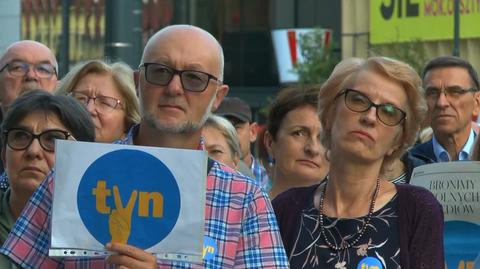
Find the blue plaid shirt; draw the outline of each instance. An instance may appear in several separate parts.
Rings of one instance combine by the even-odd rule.
[[[268,174],[266,170],[260,162],[260,161],[255,158],[252,155],[251,159],[252,158],[251,170],[255,178],[259,183],[261,186],[265,188],[266,187],[269,185],[269,178]]]
[[[288,261],[283,245],[274,213],[267,195],[255,181],[240,175],[230,168],[215,162],[207,175],[206,205],[205,212],[205,235],[213,239],[217,246],[217,253],[213,258],[205,260],[200,264],[165,260],[157,260],[158,268],[289,268]],[[34,193],[13,228],[9,236],[0,251],[23,268],[74,268],[95,269],[114,268],[106,264],[104,257],[70,258],[59,259],[48,256],[51,234],[50,227],[54,180],[52,172],[41,184]],[[126,138],[117,142],[121,144],[132,144],[135,131],[138,127],[133,127]]]

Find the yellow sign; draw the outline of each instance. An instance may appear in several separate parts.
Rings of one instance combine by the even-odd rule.
[[[453,39],[454,17],[454,4],[455,0],[370,0],[370,43],[376,44],[411,41],[418,40],[440,40]],[[467,38],[480,37],[480,1],[476,0],[459,0],[460,24],[460,38]]]

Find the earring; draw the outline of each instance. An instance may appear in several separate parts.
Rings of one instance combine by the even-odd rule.
[[[270,155],[268,155],[267,158],[268,163],[269,167],[270,167],[274,166],[275,162],[275,159]]]

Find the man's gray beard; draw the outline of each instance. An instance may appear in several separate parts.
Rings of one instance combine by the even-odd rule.
[[[142,121],[151,127],[163,133],[178,134],[190,134],[195,132],[202,128],[210,114],[211,109],[215,100],[215,97],[213,97],[209,104],[200,121],[195,123],[191,121],[187,121],[183,123],[177,124],[164,124],[159,121],[154,114],[146,112],[143,105],[141,105],[142,115]]]
[[[38,82],[27,82],[29,83],[24,83],[21,87],[19,93],[19,95],[21,95],[27,92],[34,90],[43,90],[47,91],[46,89],[42,89],[42,88]]]

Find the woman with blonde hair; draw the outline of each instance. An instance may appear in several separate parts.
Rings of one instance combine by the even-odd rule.
[[[133,70],[126,64],[119,62],[110,64],[100,60],[92,60],[78,64],[72,69],[61,81],[55,94],[63,94],[72,96],[85,106],[91,116],[95,126],[96,136],[96,142],[102,142],[109,143],[122,138],[132,125],[140,121],[139,104],[136,94],[133,76]]]
[[[291,268],[444,268],[443,245],[443,209],[431,192],[423,188],[404,184],[394,184],[381,177],[382,170],[391,162],[403,154],[407,148],[415,142],[416,135],[426,111],[426,106],[422,94],[421,81],[417,73],[408,64],[385,57],[374,57],[366,59],[347,59],[338,64],[319,92],[318,112],[323,129],[321,140],[330,163],[329,173],[321,183],[310,187],[292,189],[278,196],[273,203]]]

